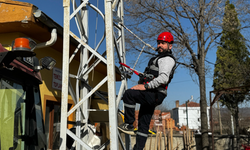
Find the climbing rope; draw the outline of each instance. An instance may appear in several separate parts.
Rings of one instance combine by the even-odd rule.
[[[134,69],[143,51],[146,45],[147,46],[151,48],[151,49],[156,50],[156,49],[149,44],[145,42],[130,30],[122,23],[119,24],[132,34],[144,44],[144,45],[141,51],[140,52],[140,53],[133,67],[134,68],[131,68],[125,64],[123,63],[119,63],[122,65],[128,68],[132,71],[134,71],[136,70]],[[137,75],[139,75],[135,72],[133,72]]]
[[[146,45],[144,45],[136,61],[133,67],[133,69],[134,69],[142,53]]]
[[[127,30],[137,38],[143,43],[145,43],[143,44],[149,47],[154,50],[157,50],[149,44],[145,42],[135,34],[124,25],[125,24],[119,23]]]

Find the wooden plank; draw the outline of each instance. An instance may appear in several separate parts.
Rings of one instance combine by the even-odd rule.
[[[161,150],[161,146],[162,136],[162,132],[160,132],[159,138],[159,142],[158,149]]]
[[[173,150],[173,132],[172,119],[170,121],[170,136],[171,146],[171,150]]]
[[[163,130],[164,134],[164,150],[167,148],[167,139],[166,134],[165,125],[163,129],[164,131]]]
[[[152,142],[153,134],[151,134],[150,141],[149,150],[151,150],[151,146]]]
[[[91,120],[91,121],[96,122],[109,122],[109,117],[108,110],[104,111],[91,111],[89,112],[89,116]]]
[[[159,127],[158,125],[157,132],[155,141],[155,145],[154,150],[157,150],[158,137],[158,132],[159,134],[158,130],[159,132]]]

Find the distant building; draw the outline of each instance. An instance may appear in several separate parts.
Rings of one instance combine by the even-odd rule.
[[[176,108],[173,108],[173,118],[175,121],[175,126],[180,128],[182,125],[187,126],[187,121],[188,123],[188,127],[191,129],[199,129],[201,128],[200,109],[200,105],[199,103],[191,102],[185,103],[181,105],[179,105],[179,101],[177,99],[176,104]],[[209,107],[207,107],[208,121],[209,119]]]

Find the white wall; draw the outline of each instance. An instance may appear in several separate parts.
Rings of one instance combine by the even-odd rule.
[[[187,107],[188,119],[188,125],[190,129],[200,129],[201,124],[200,115],[200,107]],[[173,111],[173,119],[175,120],[175,124],[177,127],[181,127],[183,125],[187,126],[187,120],[186,107],[181,107],[177,108],[174,108]],[[208,113],[208,121],[209,119],[209,106],[207,111]]]

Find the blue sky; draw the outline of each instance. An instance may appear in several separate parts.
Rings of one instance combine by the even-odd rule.
[[[193,95],[193,101],[199,103],[199,86],[198,84],[193,82],[189,74],[187,69],[179,67],[178,68],[170,85],[169,84],[168,94],[167,98],[164,100],[163,105],[167,107],[169,109],[171,109],[175,107],[175,101],[178,100],[180,101],[180,104],[182,104],[186,101],[191,98],[191,95]],[[36,6],[45,13],[51,18],[55,21],[62,26],[63,26],[63,1],[61,0],[21,0],[19,1],[26,2],[36,5],[34,6]],[[92,11],[89,14],[90,29],[89,30],[90,42],[90,46],[94,47],[95,39],[96,17],[96,13]],[[100,39],[104,31],[103,29],[104,27],[102,19],[101,20],[99,16],[98,20],[98,24],[97,41]],[[212,80],[211,75],[209,79],[207,76],[206,83],[207,99],[209,99],[209,91],[213,91],[212,84]],[[215,63],[216,57],[216,49],[213,50],[213,49],[208,52],[207,56],[207,60],[211,61],[209,62]],[[131,80],[127,83],[129,88],[136,84],[136,83],[131,81],[137,81],[139,76],[133,75]],[[78,33],[76,26],[71,25],[71,29],[74,33]],[[101,9],[104,13],[103,8],[103,1],[99,1],[99,9]],[[137,56],[132,58],[127,59],[127,61],[135,62],[137,58]],[[142,64],[139,68],[135,68],[142,72],[143,72],[144,68]],[[105,44],[101,44],[103,45],[101,46],[105,48]],[[212,64],[209,66],[213,68]],[[115,87],[119,89],[119,86]]]

